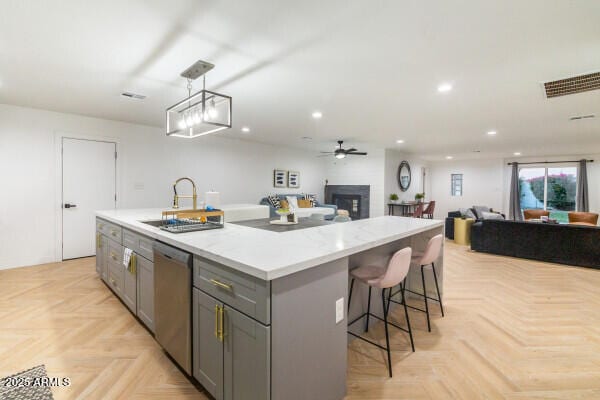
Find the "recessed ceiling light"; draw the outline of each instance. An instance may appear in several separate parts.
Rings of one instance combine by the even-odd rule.
[[[451,91],[453,87],[452,86],[450,83],[443,83],[438,86],[437,90],[442,93]]]
[[[312,117],[315,119],[319,119],[322,118],[322,113],[320,111],[316,111],[312,113]]]
[[[497,134],[497,132],[495,131],[488,131],[487,134],[492,136]]]
[[[446,156],[446,159],[449,160],[453,159],[453,156]]]
[[[400,144],[404,143],[404,140],[398,139],[400,140],[396,140],[396,143]]]
[[[519,152],[514,152],[514,154],[513,152],[514,156],[519,156],[522,154]]]
[[[250,132],[250,128],[245,126],[241,128],[241,131],[245,133],[246,133]]]

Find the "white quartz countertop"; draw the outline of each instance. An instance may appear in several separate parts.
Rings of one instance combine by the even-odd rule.
[[[386,216],[343,223],[338,223],[280,233],[230,223],[226,223],[222,229],[175,234],[163,231],[139,221],[160,219],[162,209],[121,209],[121,210],[96,211],[97,216],[144,235],[222,264],[264,280],[272,280],[397,240],[435,228],[444,226],[442,221],[391,216]]]

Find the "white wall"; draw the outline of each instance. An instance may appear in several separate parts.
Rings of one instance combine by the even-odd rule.
[[[58,172],[55,138],[56,132],[97,137],[110,137],[119,141],[118,182],[119,208],[168,207],[172,201],[172,183],[178,177],[189,176],[197,182],[199,194],[211,189],[220,191],[223,203],[257,203],[266,193],[281,192],[301,192],[314,193],[322,199],[324,181],[323,162],[317,160],[314,153],[227,138],[227,133],[197,139],[167,138],[162,130],[158,128],[0,104],[0,169],[2,173],[0,204],[0,269],[16,266],[39,264],[56,261],[60,255],[56,251],[56,229],[60,206],[55,200],[60,194],[56,182]],[[301,171],[301,188],[296,190],[286,189],[275,190],[272,186],[272,175],[274,167]]]
[[[430,166],[431,198],[436,201],[435,218],[442,219],[446,217],[448,212],[477,205],[485,205],[499,211],[506,212],[503,207],[504,159],[477,159],[475,160],[453,160],[442,162],[432,162]],[[463,174],[463,196],[451,196],[451,174]]]
[[[330,185],[370,185],[370,217],[375,217],[384,215],[384,159],[385,154],[383,150],[369,150],[367,156],[349,156],[340,160],[330,157],[323,158],[325,161],[325,171],[324,176]]]
[[[389,200],[389,196],[393,193],[397,194],[401,201],[415,201],[415,194],[425,192],[427,200],[431,199],[431,181],[429,178],[429,173],[428,162],[412,155],[403,153],[399,151],[387,149],[385,152],[385,173],[384,196],[384,203],[387,204]],[[397,171],[399,166],[402,161],[407,161],[411,169],[411,182],[407,191],[401,192],[397,179]],[[425,186],[424,187],[422,171],[424,168],[426,172]]]

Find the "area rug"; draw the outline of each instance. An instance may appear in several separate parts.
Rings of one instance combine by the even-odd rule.
[[[51,389],[47,384],[48,380],[47,374],[44,365],[40,365],[4,378],[0,379],[0,400],[53,400]]]

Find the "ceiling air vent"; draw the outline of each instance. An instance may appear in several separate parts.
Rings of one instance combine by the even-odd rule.
[[[579,93],[600,89],[600,72],[596,72],[587,74],[544,83],[544,86],[547,98],[551,98],[561,96]]]
[[[568,119],[571,121],[587,119],[595,118],[595,114],[589,114],[587,115],[583,115],[573,116]]]
[[[134,99],[141,100],[145,99],[147,97],[144,95],[138,94],[130,92],[124,92],[120,94],[125,97]]]

